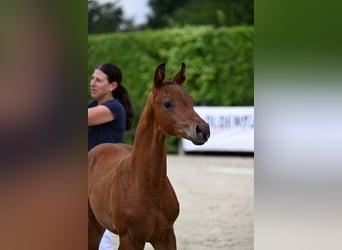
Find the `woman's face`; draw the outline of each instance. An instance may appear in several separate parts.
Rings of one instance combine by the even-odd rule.
[[[112,97],[112,90],[116,87],[116,83],[109,83],[107,75],[100,70],[99,69],[95,69],[94,73],[93,73],[91,78],[90,87],[91,97],[97,100],[99,99],[103,99],[107,97]]]

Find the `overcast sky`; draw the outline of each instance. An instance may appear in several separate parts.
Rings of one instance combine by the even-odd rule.
[[[118,1],[118,5],[121,6],[124,12],[124,16],[127,18],[133,18],[133,19],[136,24],[140,24],[146,21],[148,17],[146,17],[150,10],[147,4],[149,0],[116,0]],[[114,0],[98,0],[96,1],[102,4],[108,2],[117,2]]]

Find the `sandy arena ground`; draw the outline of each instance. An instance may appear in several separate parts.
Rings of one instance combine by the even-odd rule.
[[[254,206],[254,157],[221,156],[179,155],[168,155],[168,175],[177,195],[180,205],[180,214],[175,223],[175,230],[177,241],[177,249],[182,250],[253,250],[254,240],[254,222],[253,218]],[[115,236],[114,245],[116,250],[118,247],[118,237]],[[146,244],[145,249],[148,250],[153,249],[150,244]]]

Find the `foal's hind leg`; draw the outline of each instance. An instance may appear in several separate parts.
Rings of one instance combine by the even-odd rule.
[[[152,242],[151,243],[155,250],[176,250],[177,248],[176,243],[176,239],[173,228],[171,228],[169,229],[163,233],[162,237],[159,240]]]
[[[98,222],[95,217],[88,202],[88,250],[98,250],[100,241],[103,234],[105,230]]]
[[[118,250],[144,250],[145,243],[143,242],[138,242],[131,239],[131,237],[129,237],[129,234],[124,234],[126,235],[120,235],[120,244]]]

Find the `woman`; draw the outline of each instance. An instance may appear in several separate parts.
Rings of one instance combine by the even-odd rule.
[[[103,143],[111,142],[112,143],[119,143],[123,141],[124,133],[127,130],[131,129],[134,114],[130,100],[126,89],[122,84],[122,73],[120,69],[117,65],[110,63],[106,63],[98,66],[94,71],[91,78],[90,87],[91,96],[94,100],[88,104],[88,151],[97,145]]]
[[[98,66],[94,71],[91,78],[90,87],[91,96],[94,100],[88,104],[88,151],[94,147],[102,143],[119,143],[123,142],[124,132],[131,128],[134,114],[130,100],[126,89],[122,84],[122,73],[120,69],[117,65],[110,63],[105,63]],[[101,240],[99,250],[109,249],[113,249],[113,236],[110,231],[106,230]]]

